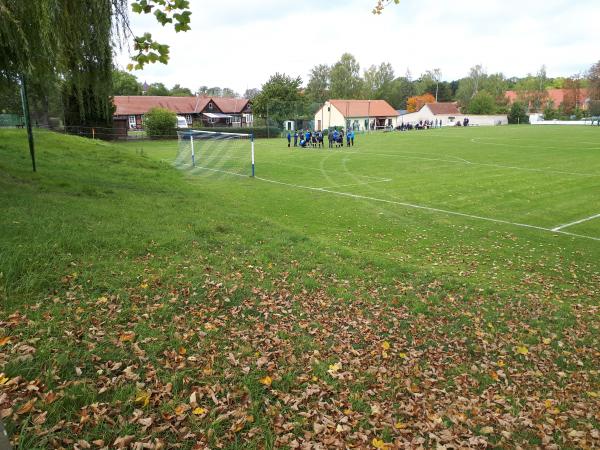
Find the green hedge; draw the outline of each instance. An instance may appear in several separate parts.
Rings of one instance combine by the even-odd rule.
[[[253,133],[256,138],[280,138],[282,130],[277,127],[259,127],[249,128],[245,127],[241,128],[233,127],[198,127],[194,125],[191,129],[202,131],[208,131],[228,133],[241,133],[248,134]]]

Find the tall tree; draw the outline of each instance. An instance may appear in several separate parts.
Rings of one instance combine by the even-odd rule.
[[[373,65],[364,71],[363,92],[363,97],[373,99],[380,99],[389,100],[391,97],[392,82],[394,81],[395,77],[393,68],[390,63],[382,63],[378,66]]]
[[[111,125],[113,106],[111,99],[112,89],[113,50],[128,39],[133,37],[135,54],[129,67],[141,68],[148,63],[168,61],[169,47],[154,41],[149,33],[134,38],[129,25],[129,0],[100,0],[85,2],[69,0],[43,0],[27,1],[1,0],[0,5],[0,78],[11,80],[20,79],[24,98],[26,99],[26,86],[29,82],[32,86],[60,82],[62,86],[62,94],[65,124],[101,125]],[[141,0],[130,3],[134,12],[145,14],[153,13],[157,21],[164,25],[171,22],[177,32],[189,30],[190,14],[188,0]],[[27,127],[34,171],[35,165],[32,132]],[[29,123],[29,111],[28,102],[24,101],[24,113]]]
[[[407,100],[416,94],[415,85],[410,80],[405,77],[397,77],[391,84],[390,92],[390,96],[387,100],[394,108],[399,109],[407,109]]]
[[[302,84],[302,81],[300,77],[293,78],[285,74],[276,73],[262,86],[261,93],[254,98],[253,103],[253,111],[260,117],[267,118],[275,122],[280,125],[286,120],[299,118],[305,115],[305,97],[301,96],[299,91]]]
[[[330,92],[330,88],[331,68],[327,65],[321,64],[313,67],[310,72],[309,79],[306,90],[306,94],[310,102],[323,104],[329,98]]]
[[[232,89],[226,87],[222,89],[222,97],[229,98],[235,98],[239,97],[239,94]]]
[[[244,94],[243,98],[251,100],[255,98],[259,93],[260,95],[260,90],[256,88],[248,88],[244,93]]]
[[[150,96],[167,96],[171,95],[169,89],[162,83],[159,82],[155,83],[149,84],[146,94]]]
[[[142,86],[135,75],[125,71],[114,69],[112,73],[112,95],[123,95],[134,96],[142,94]]]
[[[174,96],[192,96],[193,94],[189,88],[183,87],[179,85],[181,84],[175,84],[171,90],[170,89],[169,95]]]
[[[536,75],[529,74],[524,78],[519,80],[516,84],[514,88],[517,92],[519,99],[527,106],[530,111],[537,112],[542,112],[548,101],[548,93],[546,89],[550,84],[546,74],[546,70],[545,66],[542,66]]]
[[[581,92],[582,86],[582,79],[579,73],[572,76],[573,77],[566,78],[564,85],[565,93],[562,104],[560,106],[564,114],[570,115],[579,112],[583,105]]]
[[[589,91],[590,99],[593,101],[600,101],[600,61],[599,61],[591,67],[588,72],[587,79],[588,77]]]
[[[206,90],[206,95],[208,96],[217,97],[221,97],[223,92],[222,88],[218,87],[211,87]]]
[[[356,99],[361,98],[363,80],[360,76],[360,66],[353,55],[345,52],[331,70],[331,97],[343,99]]]
[[[476,65],[470,69],[469,74],[467,77],[460,80],[456,94],[456,98],[461,107],[468,109],[468,106],[471,100],[477,93],[481,87],[480,85],[487,75],[481,65]]]

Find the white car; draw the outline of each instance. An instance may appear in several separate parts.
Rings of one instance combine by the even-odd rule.
[[[182,116],[177,116],[177,128],[186,129],[188,128],[188,124],[186,118]]]

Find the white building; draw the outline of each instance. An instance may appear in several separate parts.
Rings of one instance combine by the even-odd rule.
[[[442,126],[453,126],[459,121],[462,123],[465,117],[469,119],[469,125],[481,125],[483,126],[504,125],[508,124],[508,119],[506,115],[484,115],[462,114],[455,103],[430,103],[423,106],[419,111],[402,115],[398,119],[398,125],[405,124],[416,124],[422,121],[441,121]]]
[[[372,129],[370,130],[381,129],[388,127],[396,127],[398,123],[398,113],[384,100],[329,100],[317,111],[314,117],[315,130],[324,130],[332,127],[351,128],[358,131]]]

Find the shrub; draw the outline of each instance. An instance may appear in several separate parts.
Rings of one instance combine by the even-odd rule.
[[[176,130],[177,118],[175,113],[167,109],[161,108],[152,108],[145,114],[144,121],[144,128],[148,137],[152,138],[159,137],[171,137],[176,135]]]
[[[558,116],[558,111],[555,109],[553,107],[550,103],[544,110],[543,113],[544,120],[552,120],[557,118]]]
[[[596,116],[594,117],[600,116],[600,100],[591,100],[589,104],[589,112],[590,116]]]
[[[492,95],[485,91],[480,91],[472,98],[468,106],[467,110],[469,114],[478,114],[485,115],[494,114],[496,109],[495,99]]]
[[[524,103],[516,101],[512,105],[509,112],[508,117],[508,122],[511,124],[529,124],[529,117],[527,114],[526,108]]]

